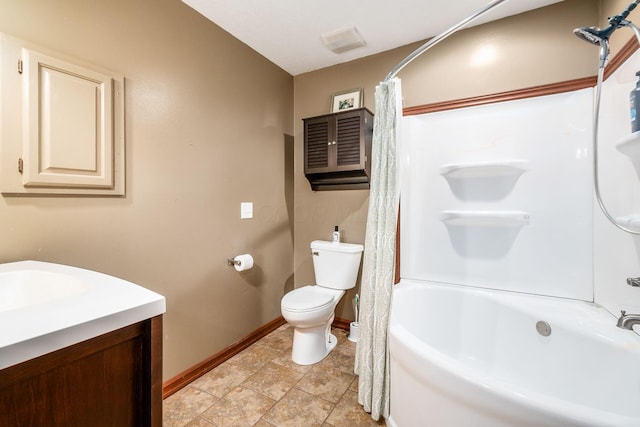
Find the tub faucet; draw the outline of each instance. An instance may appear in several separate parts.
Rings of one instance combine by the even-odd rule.
[[[617,322],[617,326],[624,329],[632,330],[633,326],[640,323],[640,314],[626,314],[627,311],[621,310],[621,314]]]
[[[633,287],[640,287],[640,277],[635,277],[637,278],[627,278],[627,284]]]

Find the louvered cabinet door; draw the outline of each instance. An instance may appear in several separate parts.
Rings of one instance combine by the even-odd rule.
[[[333,122],[332,118],[327,116],[305,120],[305,150],[304,154],[305,162],[305,174],[322,173],[330,171],[332,167],[330,160],[329,153],[332,149],[334,126],[329,122]]]
[[[344,113],[336,117],[335,142],[331,147],[334,148],[335,162],[335,171],[358,170],[365,168],[365,160],[362,125],[363,125],[362,110]]]

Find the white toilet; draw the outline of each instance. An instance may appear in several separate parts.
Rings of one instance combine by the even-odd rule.
[[[356,284],[363,246],[358,244],[336,243],[321,241],[312,241],[311,246],[316,284],[295,289],[285,295],[281,302],[281,311],[285,320],[294,327],[292,359],[295,363],[302,365],[308,365],[316,363],[325,358],[335,347],[338,339],[331,333],[331,325],[333,321],[335,308],[347,289],[353,288]]]

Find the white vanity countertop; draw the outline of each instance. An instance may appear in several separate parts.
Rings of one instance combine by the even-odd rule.
[[[21,261],[0,265],[0,369],[8,367],[123,327],[163,314],[166,310],[166,302],[163,296],[132,283],[115,277],[89,270],[57,264],[35,261]]]

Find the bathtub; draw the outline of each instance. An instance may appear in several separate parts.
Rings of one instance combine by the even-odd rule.
[[[529,426],[640,426],[640,337],[633,331],[616,328],[616,318],[600,306],[580,301],[407,280],[403,279],[394,289],[389,329],[390,371],[390,417],[387,425],[400,427],[423,426],[447,427],[468,426],[478,427]],[[552,331],[548,336],[540,335],[535,325],[540,321],[547,322]]]
[[[94,271],[57,264],[35,261],[23,261],[0,264],[0,370],[17,364],[164,313],[166,308],[163,296],[124,280]]]

